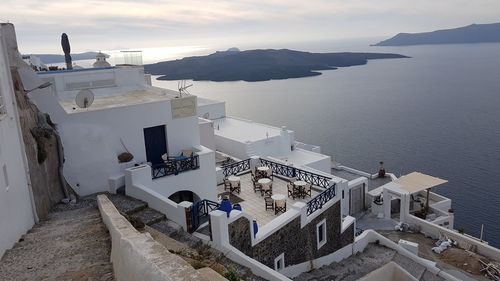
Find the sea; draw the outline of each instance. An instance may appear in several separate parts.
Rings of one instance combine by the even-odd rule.
[[[188,91],[201,97],[226,101],[227,114],[294,130],[297,140],[322,146],[322,153],[331,155],[335,162],[372,173],[378,171],[378,161],[384,161],[386,170],[399,176],[415,171],[421,172],[448,180],[447,184],[434,188],[436,192],[452,199],[455,213],[455,228],[477,237],[484,225],[483,239],[500,248],[500,44],[429,45],[398,47],[372,47],[368,44],[378,41],[347,40],[341,41],[296,43],[285,46],[272,45],[260,47],[278,48],[283,47],[300,50],[319,52],[353,51],[360,52],[385,52],[402,54],[412,58],[402,59],[372,60],[367,65],[348,67],[325,71],[320,76],[260,82],[227,82],[187,81],[193,84]],[[154,79],[153,85],[177,90],[178,81],[162,81]]]

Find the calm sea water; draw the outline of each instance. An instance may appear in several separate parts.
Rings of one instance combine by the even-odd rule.
[[[336,162],[374,173],[378,167],[378,161],[385,161],[387,170],[398,175],[419,171],[449,180],[448,184],[435,188],[437,192],[452,199],[455,212],[455,229],[464,228],[465,232],[479,237],[481,224],[485,224],[484,239],[500,248],[500,44],[451,45],[380,48],[359,44],[342,49],[337,45],[307,46],[303,48],[316,51],[362,51],[399,53],[413,57],[408,59],[370,61],[368,65],[323,72],[322,76],[263,82],[194,82],[191,93],[208,98],[226,101],[228,114],[278,126],[285,125],[296,132],[296,139],[309,143],[321,145],[323,152],[332,156]],[[176,89],[177,81],[154,81],[156,85]]]

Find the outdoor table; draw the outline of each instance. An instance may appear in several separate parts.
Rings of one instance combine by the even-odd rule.
[[[265,166],[260,166],[262,167],[258,167],[257,170],[263,172],[267,172],[269,169],[269,167]]]
[[[228,179],[229,180],[231,184],[235,184],[239,182],[240,182],[240,177],[234,176],[229,176]]]
[[[271,184],[271,179],[267,178],[262,178],[258,180],[258,183],[262,185],[263,187],[265,186],[269,186],[270,182]]]
[[[287,197],[283,194],[275,194],[270,197],[275,201],[279,201],[287,199],[285,198]]]
[[[293,183],[296,188],[297,189],[293,191],[296,192],[296,196],[299,197],[304,198],[305,196],[305,186],[308,184],[305,181],[299,180]]]

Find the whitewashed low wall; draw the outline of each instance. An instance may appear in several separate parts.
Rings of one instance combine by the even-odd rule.
[[[281,272],[288,277],[294,278],[303,273],[311,270],[311,268],[315,269],[320,268],[325,265],[328,265],[335,262],[339,262],[346,258],[350,257],[353,253],[353,244],[349,244],[333,253],[311,261],[309,261],[295,265],[284,268]]]
[[[202,275],[188,264],[188,263],[178,256],[169,252],[166,248],[154,240],[149,233],[140,233],[119,213],[111,201],[104,195],[99,195],[97,199],[99,209],[104,223],[108,228],[111,238],[112,243],[111,260],[116,280],[125,281],[134,281],[138,280],[145,281],[178,281],[205,280]]]
[[[127,187],[126,191],[128,195],[137,199],[147,202],[150,207],[165,214],[169,220],[173,221],[180,225],[187,232],[186,210],[192,206],[192,202],[182,202],[178,204],[140,183],[132,181],[132,179],[134,172],[138,172],[142,173],[146,171],[145,173],[150,175],[151,171],[150,167],[146,165],[134,167],[127,170],[126,176],[127,180]]]
[[[420,231],[426,235],[432,237],[436,239],[443,235],[447,236],[449,238],[458,242],[458,246],[465,249],[474,248],[477,253],[482,255],[488,258],[496,260],[500,260],[500,250],[494,247],[490,246],[475,239],[446,228],[421,219],[412,215],[407,215],[407,223],[417,225],[420,227]]]
[[[363,252],[366,247],[371,243],[378,243],[381,245],[394,250],[400,254],[423,266],[431,273],[439,276],[449,281],[460,281],[460,280],[449,274],[443,271],[437,267],[435,262],[422,258],[401,247],[389,239],[380,234],[375,231],[371,230],[366,230],[360,235],[356,237],[353,247],[353,255],[359,252]]]

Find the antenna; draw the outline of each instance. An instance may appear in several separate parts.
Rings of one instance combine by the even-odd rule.
[[[186,94],[191,95],[187,89],[192,86],[194,85],[192,84],[186,85],[186,80],[183,80],[178,82],[178,90],[180,94],[180,96],[181,98],[183,94]]]
[[[77,95],[75,99],[75,101],[78,107],[83,108],[87,108],[91,106],[94,100],[94,96],[93,92],[89,89],[82,89]]]

